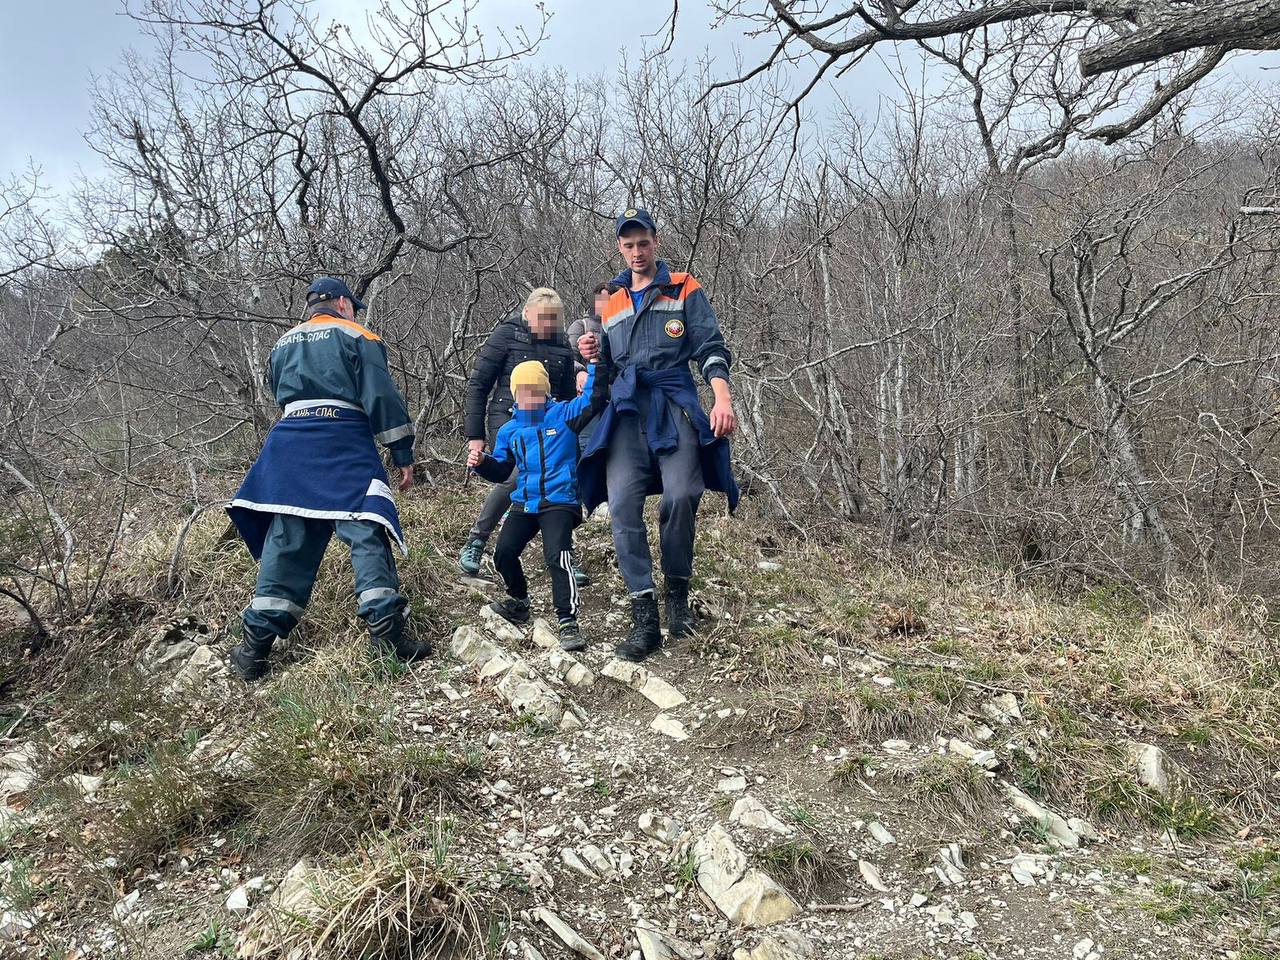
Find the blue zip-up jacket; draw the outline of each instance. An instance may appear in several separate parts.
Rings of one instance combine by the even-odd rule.
[[[579,465],[579,478],[582,503],[589,512],[608,500],[607,479],[607,452],[618,417],[628,414],[645,417],[644,433],[651,454],[656,458],[669,454],[678,446],[679,436],[671,407],[689,420],[697,435],[699,446],[699,458],[705,489],[725,493],[731,513],[737,508],[740,492],[732,472],[730,443],[727,438],[715,438],[709,419],[701,407],[695,382],[687,367],[654,371],[631,365],[618,373],[612,385],[611,400],[604,408]],[[661,471],[653,471],[647,496],[662,493]],[[642,393],[656,395],[662,401],[642,405],[639,401]]]
[[[270,385],[277,402],[287,414],[325,405],[360,410],[368,419],[375,440],[389,449],[396,467],[413,464],[414,428],[400,391],[389,371],[385,346],[378,336],[358,323],[321,309],[280,338],[271,352],[269,366]]]
[[[609,386],[607,375],[599,376],[599,366],[591,364],[582,394],[570,401],[552,403],[533,411],[517,408],[512,419],[498,430],[493,453],[485,458],[474,472],[495,483],[505,482],[513,469],[518,470],[517,484],[511,498],[513,503],[521,505],[526,513],[536,513],[555,507],[579,508],[577,464],[579,453],[577,434],[589,424],[606,404]]]
[[[622,287],[612,295],[603,312],[602,358],[619,371],[633,364],[642,369],[659,370],[688,367],[690,362],[696,363],[707,384],[717,378],[728,380],[732,356],[725,343],[719,324],[704,290],[691,274],[671,271],[666,262],[659,260],[654,281],[646,290],[637,312],[630,293],[633,272],[624,269],[613,281]]]

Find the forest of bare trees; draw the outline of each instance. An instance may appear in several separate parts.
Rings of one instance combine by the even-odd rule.
[[[610,220],[625,205],[642,203],[659,216],[665,257],[701,277],[738,359],[734,382],[742,427],[734,449],[751,516],[768,516],[803,537],[834,537],[851,524],[875,532],[885,548],[924,552],[963,544],[1021,569],[1160,581],[1183,576],[1273,592],[1280,502],[1280,325],[1275,321],[1280,153],[1278,104],[1214,73],[1234,50],[1272,47],[1280,22],[1276,3],[1244,2],[1209,35],[1172,22],[1197,4],[887,3],[841,11],[782,3],[722,5],[721,26],[773,38],[773,55],[735,75],[677,62],[657,46],[590,78],[540,68],[536,55],[547,21],[480,40],[465,4],[387,3],[358,40],[293,1],[146,0],[130,9],[154,44],[97,86],[90,142],[105,172],[69,195],[53,197],[32,171],[0,187],[0,335],[8,345],[0,376],[0,590],[40,622],[76,616],[97,604],[121,530],[187,519],[220,506],[277,415],[263,376],[268,349],[298,315],[304,289],[317,272],[340,273],[366,301],[417,419],[420,475],[431,483],[459,479],[459,410],[470,356],[533,286],[550,285],[581,310],[592,284],[615,273]],[[901,67],[899,100],[872,118],[839,109],[814,119],[804,97],[816,84],[858,84],[857,61],[875,48]],[[672,31],[693,13],[672,10]]]

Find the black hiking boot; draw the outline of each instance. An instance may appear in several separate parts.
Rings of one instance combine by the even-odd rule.
[[[268,657],[274,641],[274,636],[260,636],[242,626],[240,643],[231,649],[228,656],[231,667],[236,674],[247,683],[259,680],[268,672],[269,664]]]
[[[665,609],[669,639],[673,641],[685,639],[696,630],[695,616],[689,606],[689,580],[671,577],[666,579],[665,588]]]
[[[489,605],[488,609],[510,623],[517,626],[523,626],[528,623],[530,615],[529,601],[525,599],[519,599],[511,597],[506,597]]]
[[[575,652],[587,649],[588,643],[582,635],[577,619],[569,619],[559,621],[559,642],[562,649],[568,652]]]
[[[615,653],[618,658],[632,662],[641,662],[660,648],[662,641],[660,630],[659,612],[656,597],[651,593],[632,598],[632,625],[629,637],[616,647]]]

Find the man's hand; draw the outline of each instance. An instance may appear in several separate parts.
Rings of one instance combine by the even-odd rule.
[[[726,437],[732,434],[736,428],[736,415],[733,408],[731,394],[728,381],[721,378],[714,378],[711,383],[712,389],[715,396],[715,402],[710,413],[710,422],[714,435],[718,438]]]
[[[589,363],[594,363],[599,359],[600,353],[600,345],[598,336],[593,333],[588,333],[579,338],[578,343],[578,350],[582,357]]]
[[[398,485],[398,490],[402,492],[409,490],[413,486],[414,480],[414,473],[412,465],[400,467],[400,479]]]
[[[477,442],[473,441],[469,448],[467,458],[467,466],[473,469],[477,467],[484,461],[485,455],[482,441],[477,448],[474,444]]]
[[[584,390],[588,375],[586,371],[578,371],[576,375],[576,386],[577,392],[580,396]]]
[[[722,438],[731,435],[736,428],[736,415],[730,400],[716,400],[710,414],[710,422],[714,433],[717,438]]]

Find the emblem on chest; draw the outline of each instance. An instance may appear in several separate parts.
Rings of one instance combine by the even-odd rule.
[[[684,321],[678,318],[672,318],[666,322],[664,329],[668,337],[675,339],[682,337],[685,333],[685,325]]]

